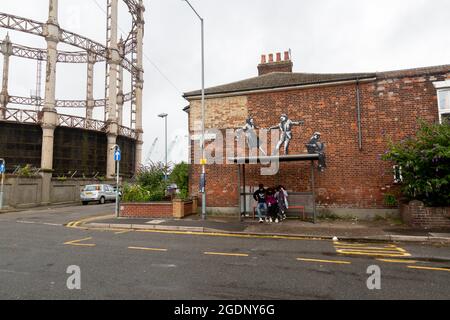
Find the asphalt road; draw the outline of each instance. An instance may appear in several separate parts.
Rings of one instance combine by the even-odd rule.
[[[416,244],[394,244],[334,243],[330,241],[296,240],[193,235],[173,233],[83,230],[64,227],[65,223],[88,216],[112,213],[114,204],[104,206],[72,207],[55,208],[0,215],[0,299],[234,299],[430,299],[450,299],[450,251],[448,246],[436,246]],[[381,273],[381,290],[369,290],[367,286],[367,268],[373,265],[379,266]],[[71,274],[66,273],[68,266],[79,266],[81,273],[81,290],[69,290],[66,283]]]

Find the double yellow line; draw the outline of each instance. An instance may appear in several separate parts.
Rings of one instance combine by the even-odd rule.
[[[375,244],[357,244],[351,243],[335,242],[334,245],[336,252],[341,254],[348,255],[372,256],[375,257],[410,257],[411,255],[405,250],[392,244],[383,246]]]
[[[112,217],[113,216],[109,214],[109,215],[100,216],[90,217],[85,219],[74,221],[72,221],[67,224],[66,223],[66,227],[73,228],[80,228],[81,225],[85,223],[97,220],[108,218]]]

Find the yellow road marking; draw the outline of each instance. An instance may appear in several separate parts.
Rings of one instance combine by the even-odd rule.
[[[234,234],[207,232],[178,231],[158,230],[143,230],[137,229],[136,232],[157,233],[169,234],[188,235],[208,236],[217,237],[228,237],[243,238],[266,239],[273,239],[294,240],[298,240],[319,241],[329,241],[319,238],[297,237],[296,236],[292,237],[286,236],[262,235],[240,234]]]
[[[350,264],[352,263],[348,261],[334,260],[325,260],[317,259],[301,258],[297,258],[298,261],[313,262],[331,263],[334,264]]]
[[[340,241],[332,243],[336,246],[355,246],[360,247],[373,246],[377,246],[379,245],[385,247],[396,247],[396,245],[390,244],[384,244],[384,245],[376,243],[360,243],[342,242],[338,242]]]
[[[413,263],[417,263],[417,261],[413,260],[408,260],[392,259],[383,259],[377,258],[376,260],[384,262],[397,263],[406,263],[404,264]]]
[[[167,234],[187,235],[198,236],[223,237],[245,238],[264,239],[298,240],[319,241],[330,241],[327,239],[310,237],[294,236],[263,235],[241,234],[232,234],[216,232],[204,232],[182,231],[161,230],[139,229],[104,228],[96,227],[80,227],[79,225],[86,222],[104,218],[112,216],[110,215],[102,217],[95,217],[83,220],[70,222],[66,225],[67,227],[86,230],[103,231],[121,231],[130,230],[136,232],[156,233]]]
[[[93,247],[97,245],[95,244],[84,244],[79,242],[90,240],[92,239],[92,237],[88,237],[90,238],[87,238],[76,240],[69,241],[64,243],[66,245],[80,246]]]
[[[376,256],[396,257],[407,257],[412,256],[408,253],[404,253],[400,252],[396,253],[384,253],[378,252],[380,253],[372,252],[366,252],[362,251],[358,252],[351,251],[353,252],[342,250],[337,250],[338,253],[349,255],[357,255]]]
[[[396,247],[361,247],[353,246],[355,247],[345,246],[335,246],[335,248],[349,250],[366,250],[391,251],[395,250],[396,251],[404,251],[403,249]]]
[[[168,249],[156,248],[137,247],[128,247],[128,249],[135,250],[153,251],[166,252],[168,251]]]
[[[407,266],[408,268],[413,269],[430,270],[439,271],[443,271],[450,272],[450,268],[446,268],[430,267],[413,266]]]
[[[348,255],[372,256],[377,257],[407,257],[411,256],[407,251],[393,244],[385,245],[378,245],[374,243],[361,244],[355,243],[334,242],[334,245],[336,252],[341,254]]]
[[[229,256],[234,256],[243,257],[247,257],[250,255],[246,254],[230,253],[211,252],[204,252],[205,255],[212,255]]]
[[[67,227],[73,228],[77,228],[78,227],[83,223],[84,223],[97,220],[109,218],[113,216],[114,215],[109,214],[108,215],[91,217],[84,219],[76,221],[72,221],[67,224]]]
[[[377,253],[389,253],[393,254],[406,253],[404,252],[399,250],[389,249],[391,250],[375,249],[369,249],[363,248],[355,249],[341,248],[337,248],[335,249],[339,251],[352,252],[358,252]]]

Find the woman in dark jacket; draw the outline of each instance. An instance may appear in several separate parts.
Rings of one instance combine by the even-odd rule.
[[[275,197],[275,191],[273,188],[269,188],[267,191],[266,201],[268,209],[268,215],[270,222],[274,222],[279,223],[279,217],[278,219],[279,209],[277,200]]]

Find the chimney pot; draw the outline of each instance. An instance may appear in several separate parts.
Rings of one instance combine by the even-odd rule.
[[[281,62],[281,53],[277,53],[276,56],[276,60],[277,62]]]
[[[274,54],[263,54],[261,57],[261,62],[258,66],[258,76],[260,76],[276,72],[292,73],[293,65],[290,55],[290,51],[284,51],[284,60],[282,60],[282,52],[276,53],[276,62],[274,62]]]
[[[264,54],[262,55],[261,56],[261,64],[265,64],[266,62],[266,55]]]

